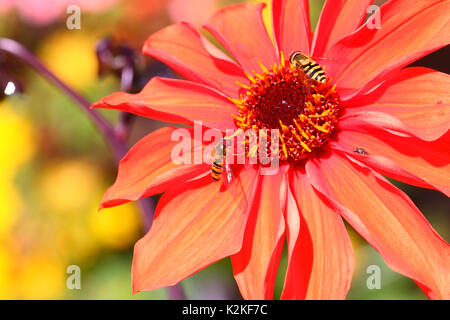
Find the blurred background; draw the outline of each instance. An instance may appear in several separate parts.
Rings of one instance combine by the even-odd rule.
[[[115,180],[116,168],[114,156],[90,118],[60,90],[56,88],[19,60],[0,52],[0,299],[167,299],[167,292],[163,289],[131,295],[130,275],[133,244],[146,232],[139,209],[134,203],[98,212],[98,205],[104,191]],[[41,0],[0,0],[0,35],[20,42],[37,55],[52,72],[91,102],[118,90],[138,91],[153,75],[170,75],[170,71],[150,58],[141,56],[139,52],[144,41],[150,34],[167,25],[182,20],[191,21],[199,27],[217,8],[244,1],[210,0]],[[349,299],[425,299],[426,297],[412,281],[391,271],[376,252],[349,227],[357,264]],[[182,285],[190,299],[241,299],[233,277],[229,259],[225,259],[183,281]],[[450,236],[448,217],[450,206],[449,199],[437,192],[397,184],[410,196],[441,236],[448,240]],[[140,138],[165,124],[137,117],[126,117],[110,109],[101,113],[119,129],[128,128],[129,134],[122,137],[130,147]],[[416,63],[448,72],[448,47]],[[81,29],[69,30],[66,26],[66,8],[73,3],[81,8]],[[69,290],[66,286],[68,265],[78,265],[81,269],[81,290]],[[381,268],[381,290],[369,290],[366,285],[367,269],[372,264]],[[121,81],[123,65],[113,63],[110,57],[119,57],[133,72],[132,82]],[[311,18],[314,26],[323,4],[322,0],[311,0]],[[287,260],[284,252],[278,276],[275,297],[279,296]],[[265,19],[270,20],[270,7],[265,12]]]

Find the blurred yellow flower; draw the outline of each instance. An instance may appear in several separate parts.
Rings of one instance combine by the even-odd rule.
[[[82,263],[85,265],[89,265],[94,262],[100,246],[98,242],[89,232],[89,228],[87,225],[86,216],[82,215],[77,221],[72,221],[65,223],[59,223],[58,225],[59,229],[55,233],[53,246],[54,245],[56,251],[69,263]]]
[[[49,299],[62,298],[65,293],[66,287],[66,267],[64,263],[50,254],[51,250],[41,250],[43,251],[33,252],[30,256],[25,259],[19,274],[18,287],[21,291],[20,294],[20,298],[31,299]]]
[[[0,240],[0,299],[12,299],[16,298],[16,294],[15,271],[15,264],[19,259],[18,253],[14,251],[11,244],[6,241]]]
[[[0,104],[0,145],[2,146],[0,149],[0,180],[7,180],[12,178],[18,168],[31,158],[35,150],[35,144],[33,131],[30,122],[24,117],[15,112],[5,101]]]
[[[42,197],[42,202],[50,211],[58,214],[69,213],[77,216],[82,214],[90,207],[91,203],[99,199],[99,195],[103,187],[101,183],[101,178],[98,168],[94,165],[86,161],[80,160],[69,160],[52,164],[43,170],[39,185],[39,189]]]
[[[94,237],[104,246],[110,249],[124,249],[129,247],[141,234],[142,229],[141,228],[140,216],[134,203],[130,203],[122,206],[104,209],[100,212],[96,209],[91,211],[89,227]]]
[[[272,14],[272,0],[250,0],[249,2],[256,4],[263,3],[267,4],[263,11],[263,17],[264,23],[267,29],[267,31],[272,41],[273,41],[273,33]]]
[[[18,218],[22,203],[21,204],[21,199],[17,191],[9,182],[10,181],[0,180],[0,239],[10,232],[16,222]]]
[[[96,41],[95,37],[78,32],[70,32],[64,31],[53,34],[50,38],[45,41],[39,51],[39,56],[50,69],[53,72],[65,82],[77,89],[85,88],[97,80],[98,65],[95,50],[95,45]]]

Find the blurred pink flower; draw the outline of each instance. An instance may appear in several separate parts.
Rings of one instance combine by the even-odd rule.
[[[13,0],[0,0],[0,13],[7,11],[13,7]]]
[[[0,12],[5,12],[14,8],[16,8],[23,19],[30,23],[37,25],[45,25],[50,23],[67,14],[65,9],[71,5],[76,5],[80,7],[82,12],[85,11],[99,11],[108,7],[117,2],[117,0],[98,0],[94,1],[90,0],[48,0],[44,1],[40,0],[0,0]]]
[[[202,25],[212,14],[220,8],[220,1],[216,0],[192,0],[188,1],[184,0],[169,0],[168,7],[168,12],[170,17],[173,22],[188,21],[198,26]]]

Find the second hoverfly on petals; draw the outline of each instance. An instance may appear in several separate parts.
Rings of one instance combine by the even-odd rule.
[[[229,164],[224,161],[226,157],[226,145],[227,139],[222,138],[215,146],[214,160],[211,167],[211,176],[214,182],[218,182],[222,179],[224,172],[224,165],[225,167],[225,174],[224,178],[229,182],[233,179],[233,175]]]
[[[243,195],[243,199],[239,205],[240,212],[246,212],[248,207],[248,202],[246,198],[245,193],[240,180],[239,175],[229,162],[229,160],[227,156],[229,151],[227,151],[233,141],[231,137],[224,137],[226,138],[221,138],[214,148],[214,155],[210,173],[211,177],[214,182],[222,182],[222,189],[230,192],[235,198],[238,194],[238,192]]]

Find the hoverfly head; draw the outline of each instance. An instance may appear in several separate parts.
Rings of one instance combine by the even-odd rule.
[[[303,66],[307,65],[310,61],[310,58],[306,55],[298,51],[296,51],[292,53],[289,60],[292,65],[297,66]]]

